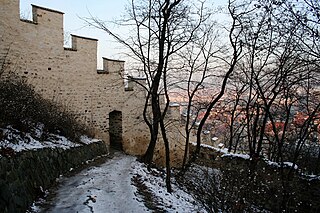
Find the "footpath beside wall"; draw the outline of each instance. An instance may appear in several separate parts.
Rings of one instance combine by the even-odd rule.
[[[14,156],[9,158],[5,157],[0,157],[0,211],[4,213],[11,212],[19,213],[20,212],[26,212],[26,210],[38,196],[42,193],[42,189],[45,190],[52,186],[60,175],[65,174],[70,171],[71,168],[76,168],[82,165],[85,161],[93,159],[100,155],[103,155],[109,153],[104,142],[97,142],[85,146],[75,147],[65,150],[61,148],[57,148],[53,149],[49,148],[19,152]]]

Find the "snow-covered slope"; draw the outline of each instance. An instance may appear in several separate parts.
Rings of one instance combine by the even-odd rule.
[[[88,144],[100,141],[99,140],[90,138],[87,136],[80,136],[80,142],[76,143],[69,140],[65,137],[57,134],[47,134],[44,140],[42,136],[44,133],[43,128],[43,124],[38,124],[32,128],[27,132],[23,132],[16,129],[11,126],[8,126],[4,128],[0,128],[0,133],[3,137],[0,137],[0,149],[12,150],[14,152],[19,152],[25,150],[30,150],[46,148],[59,148],[68,149],[74,147],[80,146],[83,144]],[[0,156],[1,158],[1,151]]]

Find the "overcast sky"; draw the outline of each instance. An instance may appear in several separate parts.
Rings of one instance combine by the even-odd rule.
[[[81,36],[89,37],[98,39],[98,68],[102,68],[102,57],[106,57],[114,59],[126,60],[121,54],[121,46],[114,41],[111,37],[101,30],[87,27],[84,21],[79,17],[90,17],[90,12],[95,17],[97,17],[102,20],[111,21],[118,19],[125,14],[125,6],[128,5],[130,0],[20,0],[20,11],[23,18],[31,19],[31,4],[40,6],[64,12],[64,31],[69,34],[75,34]],[[218,4],[223,5],[227,0],[214,0],[215,7]]]

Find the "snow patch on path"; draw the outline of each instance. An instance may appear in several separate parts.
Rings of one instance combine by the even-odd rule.
[[[61,182],[55,198],[49,202],[52,204],[46,209],[42,209],[38,212],[64,213],[75,212],[81,213],[90,212],[100,213],[109,212],[146,212],[147,210],[142,203],[136,200],[136,196],[134,195],[135,187],[131,185],[132,169],[132,165],[136,158],[129,156],[123,157],[117,154],[114,158],[99,166],[91,167],[70,178],[63,178]]]
[[[166,189],[165,180],[165,174],[164,170],[162,173],[158,170],[154,169],[148,170],[145,165],[137,162],[135,165],[135,174],[141,177],[144,181],[143,183],[153,195],[155,197],[156,203],[159,203],[158,209],[163,210],[159,212],[196,212],[200,213],[207,212],[202,209],[191,195],[187,193],[175,184],[174,178],[172,178],[172,187],[173,193],[168,193]]]
[[[188,194],[173,184],[174,193],[170,194],[166,192],[165,184],[162,175],[152,175],[160,171],[156,170],[148,171],[144,164],[138,162],[135,157],[126,155],[121,153],[115,153],[114,157],[103,164],[99,166],[91,167],[70,178],[62,178],[58,189],[54,198],[45,202],[42,206],[47,206],[46,208],[33,205],[33,212],[64,213],[74,212],[83,213],[91,212],[98,213],[105,213],[110,212],[114,213],[121,212],[125,213],[155,212],[146,207],[142,197],[139,194],[137,189],[133,183],[133,177],[138,175],[142,178],[143,183],[154,196],[157,204],[160,204],[159,208],[166,212],[203,212],[194,199]]]

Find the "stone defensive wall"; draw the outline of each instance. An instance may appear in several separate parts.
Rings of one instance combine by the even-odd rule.
[[[124,82],[124,61],[103,58],[103,70],[97,70],[97,39],[83,37],[76,35],[71,35],[71,47],[64,48],[63,12],[32,5],[32,20],[24,20],[20,18],[20,0],[0,0],[0,69],[6,71],[1,75],[2,79],[10,71],[26,79],[41,95],[62,105],[65,109],[76,113],[80,120],[90,126],[94,130],[96,137],[104,140],[107,144],[114,143],[122,148],[128,154],[140,155],[144,153],[149,142],[149,134],[148,129],[143,120],[142,112],[145,101],[145,92],[138,84],[145,84],[145,79],[131,78],[126,89]],[[174,130],[170,134],[173,138],[172,149],[176,151],[179,144]],[[161,140],[157,152],[162,156]],[[174,159],[183,151],[172,153]]]

